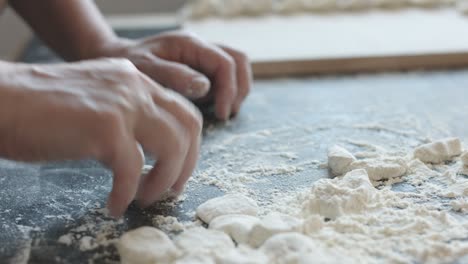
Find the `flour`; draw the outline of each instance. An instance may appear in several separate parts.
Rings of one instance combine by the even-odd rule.
[[[258,208],[255,202],[242,195],[228,195],[212,199],[201,205],[196,214],[202,217],[209,227],[185,227],[181,234],[175,236],[176,258],[171,263],[224,263],[249,264],[276,263],[280,264],[301,263],[390,263],[460,263],[468,257],[468,219],[467,215],[468,179],[458,172],[466,156],[458,157],[458,147],[446,147],[442,153],[444,163],[434,163],[434,159],[422,161],[411,153],[394,154],[369,145],[362,147],[376,152],[374,157],[354,160],[346,168],[344,175],[338,175],[332,179],[319,179],[306,188],[288,192],[281,189],[274,193],[274,199]],[[169,218],[157,217],[161,223],[170,222]],[[267,214],[259,218],[255,216],[261,211]],[[331,150],[332,157],[342,157]],[[355,156],[346,150],[348,157]],[[333,166],[334,162],[329,161],[327,166]],[[456,138],[449,141],[456,142]],[[444,140],[435,142],[448,142]]]

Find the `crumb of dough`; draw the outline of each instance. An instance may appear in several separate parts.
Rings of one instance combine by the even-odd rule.
[[[222,215],[235,214],[241,214],[255,216],[257,215],[258,209],[257,203],[252,199],[240,194],[229,194],[224,196],[215,198],[207,201],[199,206],[196,210],[197,216],[204,222],[209,224],[214,218]]]
[[[236,243],[248,243],[249,235],[252,229],[256,224],[260,223],[260,219],[256,217],[248,215],[232,214],[234,215],[223,215],[215,218],[211,221],[209,225],[209,229],[218,230],[223,232],[230,236]]]
[[[459,156],[462,152],[462,148],[461,141],[457,138],[447,138],[430,143],[417,147],[414,151],[414,157],[422,161],[422,162],[429,163],[438,164],[443,162],[452,160],[454,157]]]
[[[334,176],[342,175],[349,171],[349,167],[352,163],[356,161],[356,158],[348,151],[342,147],[336,145],[328,149],[328,166]]]

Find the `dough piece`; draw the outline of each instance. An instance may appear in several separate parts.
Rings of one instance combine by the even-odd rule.
[[[207,255],[194,254],[192,255],[187,255],[175,261],[174,264],[216,264],[216,263],[215,259],[211,256]]]
[[[308,235],[316,233],[320,231],[324,225],[324,223],[323,218],[318,215],[312,215],[305,220],[303,224],[303,233]]]
[[[350,152],[343,148],[336,145],[328,149],[328,167],[329,167],[331,171],[333,176],[336,176],[344,174],[350,170],[349,168],[350,164],[356,161],[356,159]]]
[[[262,245],[266,240],[272,236],[280,233],[293,232],[302,232],[302,222],[301,220],[291,216],[275,212],[269,214],[262,219],[260,223],[254,225],[249,236],[249,245],[256,248]]]
[[[266,254],[269,258],[271,263],[286,264],[293,263],[297,263],[301,256],[310,252],[317,250],[318,245],[315,243],[308,237],[299,233],[283,233],[270,237],[259,249]],[[314,263],[312,261],[308,263]]]
[[[233,249],[227,252],[222,252],[218,251],[216,255],[217,263],[228,264],[265,264],[269,263],[268,258],[263,252],[253,249],[244,245],[240,245],[235,249]]]
[[[330,219],[335,219],[346,214],[357,214],[363,212],[377,200],[377,191],[373,186],[370,181],[366,171],[364,169],[360,169],[349,172],[341,178],[329,179],[322,179],[314,183],[309,197],[303,205],[302,212],[305,218],[316,213]]]
[[[208,224],[215,218],[219,216],[231,214],[239,214],[255,216],[257,215],[258,209],[257,203],[253,200],[243,195],[237,194],[229,194],[224,196],[215,198],[207,201],[199,206],[196,210],[197,216],[204,222]]]
[[[465,151],[461,157],[461,159],[463,166],[466,166],[464,167],[468,166],[468,150],[466,153]]]
[[[358,169],[365,169],[370,179],[374,181],[384,180],[401,177],[406,174],[408,168],[405,160],[401,158],[374,158],[372,159],[366,159],[353,162],[349,167],[350,171]]]
[[[468,14],[468,0],[457,0],[456,3],[456,7],[458,11],[464,14]]]
[[[444,139],[431,143],[427,144],[417,147],[414,151],[414,157],[426,163],[430,163],[437,164],[450,160],[454,157],[460,155],[462,152],[462,146],[460,140],[457,138],[448,138]]]
[[[212,254],[217,251],[226,251],[234,248],[234,244],[230,237],[221,231],[213,230],[206,229],[202,227],[197,227],[183,232],[183,233],[176,237],[175,242],[177,246],[183,253],[188,254],[197,254],[195,255],[204,254]]]
[[[174,244],[164,232],[152,227],[142,227],[128,232],[123,235],[118,242],[117,246],[120,256],[122,264],[144,264],[165,263],[169,263],[178,257],[178,252]]]
[[[153,168],[153,166],[149,165],[144,165],[141,171],[141,174],[144,175],[148,174]]]
[[[239,244],[244,243],[248,243],[249,235],[254,225],[255,225],[261,222],[257,217],[246,215],[225,215],[214,218],[210,223],[209,226],[210,229],[222,231],[231,237],[235,242]]]

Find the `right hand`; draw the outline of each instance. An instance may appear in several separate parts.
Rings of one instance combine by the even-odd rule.
[[[112,170],[114,177],[112,189],[107,204],[112,216],[121,216],[132,200],[137,199],[142,206],[147,206],[160,198],[168,190],[180,193],[196,166],[201,138],[202,118],[196,107],[179,95],[162,87],[137,70],[130,61],[122,59],[105,59],[67,64],[44,65],[0,64],[0,156],[20,161],[40,161],[69,159],[96,158]],[[139,143],[157,159],[157,163],[147,177],[139,179],[144,160]]]

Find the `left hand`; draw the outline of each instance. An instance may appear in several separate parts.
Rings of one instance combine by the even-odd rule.
[[[242,103],[247,96],[251,88],[252,76],[250,64],[246,55],[239,51],[225,46],[210,44],[188,33],[176,31],[136,41],[124,39],[120,39],[104,47],[100,55],[110,57],[123,57],[128,59],[141,71],[159,83],[178,92],[188,98],[194,100],[214,100],[216,117],[222,120],[227,120],[230,116],[238,113]]]

